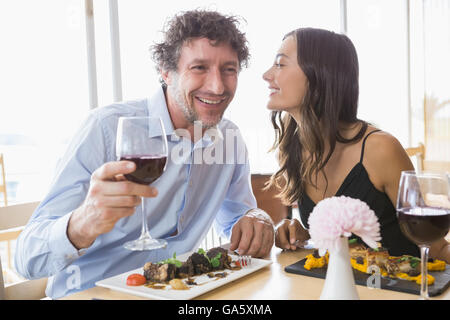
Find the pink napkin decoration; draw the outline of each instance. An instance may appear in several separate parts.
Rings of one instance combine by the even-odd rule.
[[[369,246],[373,248],[377,248],[377,241],[381,240],[379,223],[374,211],[370,209],[366,203],[358,199],[354,199],[350,197],[341,196],[335,197],[327,198],[319,202],[315,207],[308,220],[309,226],[309,232],[315,247],[319,249],[319,253],[322,257],[328,249],[330,252],[340,248],[339,237],[349,237],[352,233],[358,236]]]

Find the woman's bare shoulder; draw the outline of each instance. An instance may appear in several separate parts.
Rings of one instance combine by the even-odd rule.
[[[365,146],[365,159],[367,156],[367,160],[371,159],[377,161],[383,161],[392,160],[396,161],[402,158],[407,155],[405,150],[402,145],[396,137],[387,132],[383,131],[374,132],[367,138]],[[372,127],[369,127],[368,132],[373,131]]]
[[[385,131],[381,131],[371,134],[366,141],[363,163],[366,168],[373,183],[380,189],[385,189],[386,185],[391,183],[394,181],[398,181],[401,171],[414,169],[413,165],[410,159],[402,145],[396,137]]]

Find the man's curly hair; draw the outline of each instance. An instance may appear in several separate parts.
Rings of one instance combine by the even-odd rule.
[[[179,13],[166,23],[163,42],[154,44],[151,48],[152,56],[158,70],[176,71],[182,47],[186,42],[194,38],[206,38],[211,40],[212,45],[223,43],[229,43],[236,52],[239,60],[240,68],[244,67],[248,67],[248,61],[250,56],[248,46],[248,42],[244,33],[238,30],[239,18],[235,16],[227,16],[215,11],[196,10]]]

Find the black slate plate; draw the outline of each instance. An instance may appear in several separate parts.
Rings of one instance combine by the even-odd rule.
[[[420,286],[416,282],[400,279],[393,279],[381,277],[380,284],[381,289],[396,291],[420,295]],[[434,285],[428,285],[429,297],[437,296],[446,291],[450,284],[450,267],[447,263],[445,271],[437,271],[429,272],[435,279]],[[308,276],[325,279],[326,277],[327,268],[317,268],[309,270],[305,269],[304,266],[306,258],[284,268],[286,272]],[[368,285],[367,279],[372,275],[361,272],[352,268],[356,284],[364,286]],[[374,283],[372,280],[370,283]]]

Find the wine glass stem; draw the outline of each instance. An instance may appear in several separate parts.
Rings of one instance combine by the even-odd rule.
[[[142,218],[142,227],[140,239],[151,239],[151,237],[148,231],[147,222],[145,211],[145,198],[143,197],[141,197],[141,204],[142,212],[141,210]]]
[[[421,299],[425,300],[429,299],[428,292],[428,288],[427,267],[428,259],[429,247],[425,245],[421,246],[420,245],[421,257]]]

